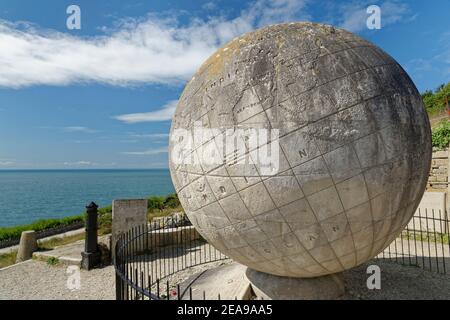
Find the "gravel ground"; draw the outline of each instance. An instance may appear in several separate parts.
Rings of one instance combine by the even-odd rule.
[[[0,300],[14,300],[19,299],[23,300],[34,299],[47,300],[51,299],[64,300],[92,300],[115,299],[115,285],[114,268],[111,266],[100,269],[96,269],[89,271],[81,270],[80,275],[80,280],[81,288],[78,290],[72,290],[68,289],[67,284],[70,274],[66,274],[66,266],[49,266],[47,263],[33,260],[28,261],[0,270]]]
[[[346,284],[347,293],[344,299],[381,300],[401,299],[414,300],[419,299],[426,300],[433,299],[446,300],[450,299],[450,274],[446,275],[424,270],[419,267],[401,265],[393,262],[385,261],[382,259],[374,260],[345,272],[344,277]],[[380,266],[381,272],[381,290],[368,290],[366,284],[367,279],[370,275],[366,273],[367,266],[372,264]]]
[[[67,288],[68,275],[65,266],[50,266],[43,262],[31,260],[28,261],[0,271],[0,299],[66,299],[70,300],[83,299],[91,300],[114,299],[115,295],[114,286],[114,270],[112,266],[100,269],[95,269],[88,272],[81,269],[81,290],[71,290]],[[424,270],[418,267],[405,266],[384,260],[379,258],[344,273],[347,291],[344,299],[362,299],[366,300],[379,299],[450,299],[450,276]],[[368,290],[366,286],[367,276],[366,269],[369,264],[377,264],[381,270],[381,290]],[[209,268],[223,264],[225,262],[218,262],[201,266],[186,270],[170,277],[171,283],[179,283],[193,275]]]
[[[379,259],[370,261],[360,266],[344,272],[344,279],[346,287],[346,293],[342,300],[427,300],[431,299],[446,300],[450,299],[450,275],[441,274],[424,270],[418,267],[401,265],[390,261]],[[170,289],[174,289],[178,283],[179,284],[209,268],[220,266],[232,262],[228,260],[205,265],[199,266],[182,271],[166,278],[172,284]],[[381,275],[381,290],[375,289],[369,290],[366,284],[367,278],[371,275],[366,273],[368,265],[376,265],[380,267]],[[162,285],[162,290],[165,290],[165,285]]]

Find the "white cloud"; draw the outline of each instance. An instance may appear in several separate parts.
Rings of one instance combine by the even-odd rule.
[[[69,167],[78,166],[92,166],[96,164],[90,161],[77,161],[75,162],[64,162],[63,165],[66,166],[71,166]]]
[[[217,8],[217,3],[216,3],[212,1],[208,2],[202,5],[202,9],[207,10],[213,10]]]
[[[154,155],[168,152],[168,148],[166,145],[165,147],[161,147],[142,151],[136,151],[122,152],[122,154],[131,155]]]
[[[409,63],[412,67],[412,70],[415,71],[432,71],[433,69],[433,65],[432,61],[433,60],[420,58],[410,59]]]
[[[89,133],[93,133],[97,132],[96,130],[81,126],[67,126],[69,127],[64,127],[63,130],[67,132],[74,132]]]
[[[11,166],[15,164],[15,162],[11,161],[0,161],[0,167],[6,167]]]
[[[151,122],[154,122],[171,120],[173,115],[175,111],[178,100],[171,100],[164,105],[161,109],[154,111],[150,112],[140,113],[127,114],[115,116],[113,118],[120,121],[127,123]]]
[[[26,23],[16,23],[0,20],[0,60],[2,64],[0,71],[0,87],[8,87],[17,88],[35,85],[66,85],[74,83],[95,82],[121,86],[155,83],[170,84],[177,84],[189,79],[202,62],[220,45],[236,36],[262,25],[284,21],[296,20],[309,17],[302,12],[308,0],[257,0],[249,7],[241,12],[239,16],[231,19],[221,16],[210,17],[206,20],[192,17],[188,24],[182,24],[177,17],[164,17],[151,14],[144,19],[125,19],[111,33],[93,37],[78,37],[65,33],[42,29]]]
[[[337,22],[341,28],[354,32],[365,30],[367,27],[366,22],[369,15],[366,11],[367,7],[373,4],[373,1],[369,0],[362,1],[354,1],[350,3],[339,6],[336,16],[341,17]],[[406,4],[396,0],[388,0],[378,4],[381,12],[381,28],[405,20],[403,19],[410,21],[418,16],[416,15],[406,18],[411,12],[410,7]]]
[[[414,78],[422,78],[426,75],[430,75],[432,77],[436,79],[440,78],[444,84],[448,81],[447,79],[450,74],[450,32],[447,31],[438,36],[438,41],[439,49],[437,55],[435,50],[430,50],[426,52],[427,56],[425,57],[420,57],[409,60],[406,66],[407,71],[411,72]]]

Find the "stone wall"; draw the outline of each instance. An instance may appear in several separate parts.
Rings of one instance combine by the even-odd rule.
[[[442,191],[446,191],[447,187],[449,171],[448,170],[449,164],[449,160],[448,156],[449,152],[448,149],[441,151],[434,151],[432,157],[432,161],[430,173],[428,181],[428,189],[441,189]]]

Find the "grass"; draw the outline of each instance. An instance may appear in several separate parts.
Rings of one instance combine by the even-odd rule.
[[[149,210],[147,215],[148,221],[152,221],[153,219],[154,218],[167,216],[174,213],[179,212],[183,212],[183,210],[181,206],[174,208],[168,208],[161,210]]]
[[[85,235],[83,233],[77,235],[62,237],[64,238],[51,238],[47,240],[38,243],[38,250],[42,251],[54,249],[56,247],[68,244],[84,239]],[[2,268],[15,264],[17,255],[17,249],[8,253],[0,254],[0,268]]]
[[[38,245],[39,250],[51,250],[57,247],[73,243],[77,241],[84,240],[85,238],[85,234],[84,232],[82,233],[68,236],[60,237],[56,237],[56,236],[44,241],[40,241]],[[107,234],[111,233],[111,231],[109,227],[102,227],[98,229],[98,236],[106,235]]]
[[[426,242],[430,242],[446,244],[450,244],[449,234],[434,233],[421,231],[406,231],[401,234],[402,239],[413,240],[421,241]]]
[[[80,234],[58,238],[55,237],[39,243],[38,246],[39,250],[51,250],[55,248],[56,247],[72,243],[77,241],[82,240],[85,238],[85,234],[83,233],[81,234]]]
[[[59,264],[59,262],[60,262],[58,258],[54,257],[49,257],[47,260],[47,264],[51,266],[53,266]]]
[[[8,253],[0,254],[0,269],[6,267],[10,265],[15,264],[17,255],[17,250],[15,250]]]
[[[447,115],[447,111],[445,107],[440,107],[442,108],[435,107],[437,108],[430,108],[426,109],[426,110],[430,119],[431,118],[437,117],[443,115]]]

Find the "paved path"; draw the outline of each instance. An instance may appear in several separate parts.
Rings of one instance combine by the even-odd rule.
[[[21,299],[26,300],[31,299],[54,300],[92,300],[115,299],[115,285],[114,268],[110,266],[100,269],[96,269],[89,271],[80,270],[80,282],[81,286],[79,290],[70,290],[67,286],[70,274],[68,275],[66,266],[50,266],[43,262],[32,260],[31,260],[0,270],[0,300]]]
[[[67,286],[70,274],[66,274],[67,269],[64,265],[50,266],[43,262],[34,260],[30,260],[25,262],[0,270],[0,299],[65,299],[69,300],[84,299],[90,300],[115,299],[115,281],[114,270],[112,266],[87,272],[83,270],[80,271],[81,288],[77,290],[70,290]],[[346,299],[450,299],[450,274],[445,275],[425,270],[419,267],[406,266],[392,262],[393,256],[386,257],[370,261],[364,265],[352,269],[345,272],[345,278],[347,290]],[[175,265],[175,270],[189,264],[204,261],[210,258],[210,252],[203,244],[194,248],[167,248],[165,258],[154,261],[154,271],[153,276],[163,273],[169,273]],[[366,286],[367,276],[366,269],[368,264],[376,264],[381,267],[382,290],[368,290]],[[208,265],[177,273],[170,277],[172,283],[181,283]],[[418,254],[426,254],[439,256],[446,252],[445,246],[441,252],[420,247],[416,248]],[[403,240],[403,247],[407,247],[407,241]],[[152,254],[145,258],[152,260]],[[410,242],[410,248],[414,247]],[[185,257],[191,257],[192,261]],[[425,268],[429,265],[425,264]]]

